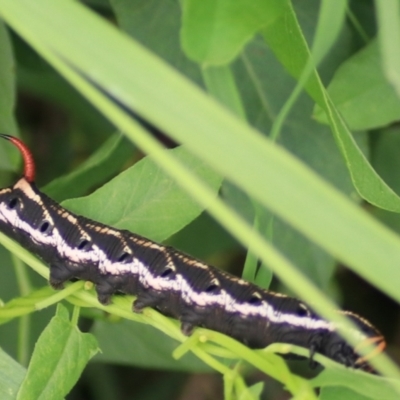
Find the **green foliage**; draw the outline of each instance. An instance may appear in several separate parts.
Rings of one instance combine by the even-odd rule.
[[[37,129],[46,136],[28,134],[35,128],[23,112],[18,124],[31,148],[54,153],[51,166],[41,167],[50,183],[43,189],[71,210],[100,221],[185,248],[209,261],[225,258],[228,250],[239,252],[236,240],[248,248],[245,277],[268,286],[272,271],[286,287],[314,307],[323,316],[348,326],[334,311],[328,293],[332,292],[335,263],[341,262],[398,302],[400,273],[394,260],[400,259],[400,240],[384,223],[399,231],[400,221],[387,211],[400,212],[398,178],[398,127],[394,124],[398,117],[400,22],[394,0],[362,5],[350,9],[345,0],[294,2],[274,0],[258,1],[183,1],[116,0],[87,2],[92,6],[66,0],[16,1],[0,0],[0,16],[13,31],[11,39],[3,24],[0,28],[0,127],[7,133],[17,134],[14,108],[16,71],[19,88],[67,111],[69,124],[57,123],[67,137],[60,145],[48,126]],[[18,338],[18,359],[23,364],[20,348],[26,348],[40,335],[27,370],[0,351],[0,398],[63,398],[74,385],[87,362],[98,351],[93,336],[80,333],[76,326],[78,311],[93,322],[90,328],[103,352],[93,360],[150,368],[197,372],[215,370],[223,375],[225,399],[259,399],[269,389],[260,382],[249,387],[245,379],[255,368],[276,379],[295,398],[398,399],[400,373],[387,357],[377,357],[372,363],[386,378],[352,370],[317,355],[325,370],[313,379],[305,379],[290,371],[285,361],[274,353],[293,352],[307,357],[306,350],[280,344],[256,352],[216,332],[198,328],[190,338],[183,337],[177,322],[147,308],[141,316],[131,312],[132,298],[115,296],[112,306],[99,305],[93,287],[77,281],[58,293],[20,267],[16,284],[11,279],[11,260],[2,254],[1,296],[9,300],[0,310],[3,337]],[[0,234],[0,242],[45,279],[49,270],[22,248]],[[133,110],[183,147],[168,151],[132,117]],[[0,143],[0,170],[16,170],[18,156],[8,143]],[[48,323],[48,314],[33,313],[63,300],[75,306],[72,322],[63,306]],[[360,42],[375,30],[368,18],[376,18],[381,30],[377,40]],[[80,151],[89,157],[79,166],[69,158]],[[205,208],[229,233],[221,230],[210,218],[200,215]],[[121,171],[138,159],[140,150],[150,156]],[[361,201],[368,201],[372,214],[360,208]],[[371,140],[367,129],[379,129]],[[10,176],[2,176],[1,182],[12,181]],[[39,315],[49,324],[44,330]],[[265,269],[256,271],[259,259]],[[349,129],[364,130],[354,135]],[[128,138],[115,134],[115,128]],[[1,345],[13,351],[6,341]],[[313,389],[323,388],[318,396]],[[106,18],[117,21],[115,27]]]
[[[90,218],[120,229],[126,229],[158,241],[163,241],[181,229],[194,219],[203,211],[202,207],[192,201],[185,191],[170,178],[166,177],[164,173],[150,158],[146,158],[125,171],[90,195],[80,198],[66,201],[62,204],[68,209],[78,214],[84,214]],[[207,183],[216,194],[221,184],[221,179],[218,174],[208,168],[205,163],[191,156],[183,146],[170,151],[186,168]],[[119,207],[114,206],[119,203]],[[106,208],[107,213],[103,213]]]
[[[55,179],[43,188],[44,193],[55,200],[60,202],[68,198],[73,198],[84,194],[89,190],[102,183],[108,178],[119,172],[121,168],[129,159],[132,152],[132,148],[121,135],[113,135],[89,158],[77,168],[73,172]]]
[[[398,97],[394,88],[388,81],[382,68],[379,45],[377,41],[375,40],[370,42],[367,46],[343,63],[336,72],[334,78],[328,88],[328,92],[332,100],[351,129],[358,130],[379,128],[399,119],[400,116],[399,111],[400,105]],[[314,114],[317,120],[322,122],[326,122],[325,114],[321,109],[317,107]]]
[[[68,393],[76,382],[86,364],[98,351],[97,342],[93,335],[81,333],[74,324],[70,322],[68,313],[64,306],[60,304],[57,308],[57,312],[41,335],[36,344],[27,372],[18,392],[17,400],[38,399],[49,400],[57,398],[61,398]]]
[[[267,2],[261,0],[255,1],[249,4],[244,0],[232,2],[228,0],[222,0],[218,2],[207,0],[203,2],[187,1],[183,3],[182,45],[189,58],[193,59],[202,65],[225,65],[232,61],[240,52],[245,44],[262,28],[269,24],[283,14],[287,0],[274,0]]]

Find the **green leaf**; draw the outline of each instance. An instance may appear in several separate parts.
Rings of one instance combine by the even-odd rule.
[[[62,176],[54,180],[43,188],[42,191],[55,200],[60,202],[68,198],[78,197],[97,185],[104,182],[109,178],[119,171],[129,158],[133,151],[133,147],[120,135],[113,135],[94,153],[81,165],[68,175]]]
[[[217,256],[218,259],[222,258],[221,262],[227,265],[230,261],[226,259],[225,253],[226,254],[237,246],[237,243],[227,231],[222,228],[219,224],[206,213],[202,213],[201,215],[188,225],[178,232],[167,241],[168,245],[181,249],[187,253],[197,258],[204,260]]]
[[[244,46],[260,28],[270,24],[285,10],[286,0],[258,0],[249,2],[245,0],[237,0],[233,2],[229,0],[204,0],[200,2],[195,0],[184,0],[183,8],[182,46],[190,58],[204,65],[221,65],[229,63],[237,56]]]
[[[342,154],[345,159],[355,186],[362,197],[375,206],[400,213],[400,199],[375,172],[357,145],[342,118],[336,109],[334,104],[326,94],[325,90],[316,72],[311,75],[305,87],[310,95],[325,112],[328,116],[330,125]],[[293,11],[289,5],[283,16],[275,21],[262,31],[265,39],[278,58],[289,72],[296,77],[300,77],[309,56],[309,51]]]
[[[78,379],[82,371],[87,363],[98,351],[97,343],[93,335],[80,332],[69,320],[68,312],[65,307],[60,304],[57,309],[57,312],[41,335],[37,343],[29,365],[27,374],[18,392],[17,400],[51,400],[62,399],[71,389]]]
[[[337,71],[328,87],[328,92],[333,102],[351,129],[359,130],[364,129],[371,129],[390,124],[400,119],[400,100],[393,86],[387,81],[382,68],[382,61],[378,43],[375,39],[352,57],[345,61]],[[316,106],[314,113],[314,117],[322,123],[328,123],[327,116],[320,106]]]
[[[3,400],[15,400],[19,388],[23,380],[26,373],[25,369],[13,359],[9,356],[0,348],[0,398]]]
[[[192,200],[180,186],[163,172],[154,162],[151,157],[147,157],[119,175],[101,188],[90,195],[82,198],[64,201],[63,205],[68,209],[92,219],[97,220],[121,229],[126,229],[153,239],[157,241],[162,241],[181,229],[200,214],[204,210],[201,206]],[[221,183],[221,178],[207,167],[205,163],[191,156],[184,147],[168,151],[173,154],[185,164],[186,168],[204,179],[216,194]]]

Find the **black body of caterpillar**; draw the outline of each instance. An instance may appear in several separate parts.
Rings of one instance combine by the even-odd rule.
[[[317,352],[347,366],[372,371],[367,360],[384,349],[385,341],[379,331],[366,320],[350,312],[339,311],[352,320],[359,330],[352,330],[359,343],[355,350],[339,336],[333,323],[324,320],[299,300],[268,291],[201,262],[173,248],[164,246],[125,230],[119,230],[71,213],[38,190],[34,183],[35,169],[32,156],[28,148],[17,138],[6,135],[0,135],[14,144],[22,153],[25,164],[23,177],[12,186],[0,190],[0,230],[43,259],[50,267],[50,283],[55,288],[62,288],[64,282],[73,279],[83,279],[95,283],[99,301],[104,304],[109,303],[113,294],[119,292],[137,296],[132,309],[138,313],[145,307],[154,307],[164,314],[180,319],[182,331],[188,335],[198,325],[227,334],[252,348],[263,348],[274,342],[280,342],[298,345],[310,349],[310,358]],[[366,344],[375,344],[374,350],[366,357],[361,357],[356,350]]]

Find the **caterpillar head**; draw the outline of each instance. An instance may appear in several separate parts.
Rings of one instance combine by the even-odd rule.
[[[349,367],[363,370],[369,372],[373,372],[373,368],[369,365],[369,360],[384,350],[386,346],[385,340],[382,334],[371,324],[366,320],[355,314],[344,310],[342,313],[356,325],[357,330],[352,329],[350,333],[354,336],[358,343],[355,347],[351,346],[334,330],[321,336],[315,335],[310,344],[311,354],[311,359],[315,352],[319,352],[336,361]],[[361,355],[360,352],[364,347],[372,346],[372,350],[366,355]]]

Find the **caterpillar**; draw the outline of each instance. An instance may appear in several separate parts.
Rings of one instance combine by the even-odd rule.
[[[23,175],[14,185],[0,190],[0,230],[42,259],[50,268],[50,285],[60,290],[65,282],[75,279],[87,280],[95,284],[98,299],[101,304],[109,304],[114,293],[120,293],[137,296],[132,307],[134,312],[140,312],[146,307],[155,308],[163,314],[180,320],[182,333],[189,336],[195,327],[200,326],[223,333],[253,348],[263,348],[272,343],[281,342],[309,348],[311,363],[316,352],[347,366],[372,372],[368,360],[383,350],[386,344],[383,336],[370,322],[352,312],[338,311],[348,317],[359,329],[351,331],[359,343],[354,349],[338,334],[335,324],[321,318],[309,307],[300,300],[266,290],[191,257],[172,247],[165,246],[125,230],[119,230],[72,213],[41,192],[35,185],[35,166],[32,154],[25,144],[16,137],[0,134],[1,138],[8,140],[19,149],[24,161]],[[367,345],[374,345],[373,350],[366,356],[359,355],[357,350]]]

